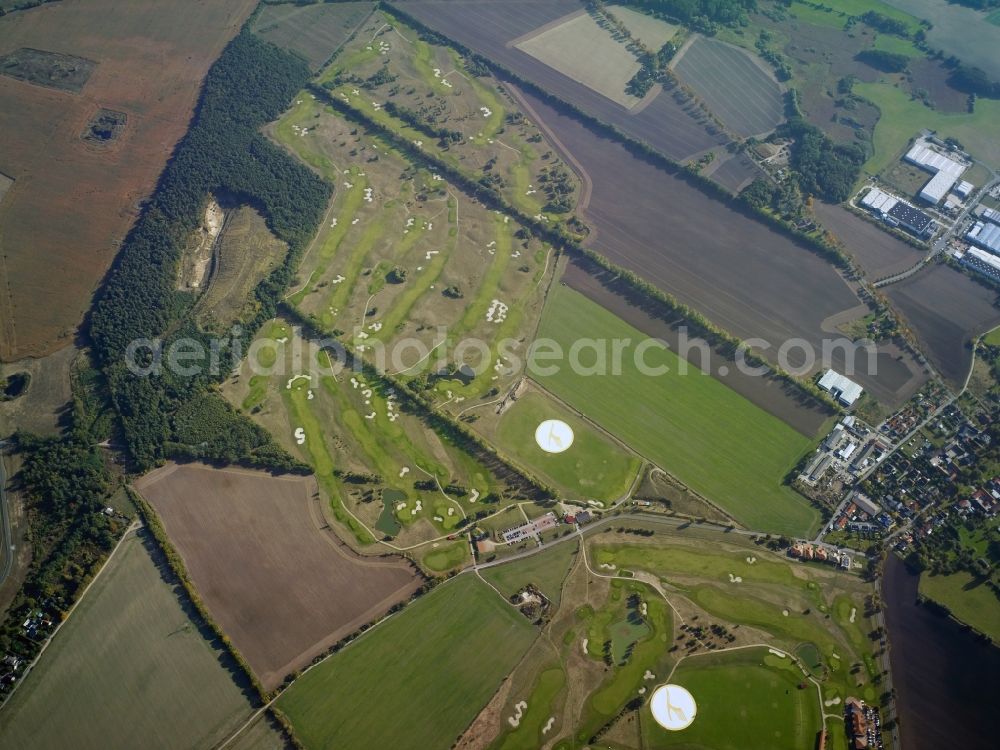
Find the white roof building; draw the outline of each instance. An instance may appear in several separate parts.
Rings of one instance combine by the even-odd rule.
[[[1000,226],[992,223],[985,223],[980,221],[975,223],[966,235],[966,238],[977,245],[993,253],[1000,255]]]
[[[940,171],[935,174],[925,185],[920,191],[919,196],[922,200],[932,204],[937,204],[946,196],[955,184],[957,180],[955,176],[944,171]]]
[[[967,181],[960,181],[954,189],[955,194],[962,198],[967,198],[974,188],[973,184]]]
[[[821,378],[818,383],[819,387],[827,391],[842,403],[847,406],[851,406],[859,399],[863,392],[862,387],[853,381],[829,368]]]
[[[873,187],[861,200],[861,204],[871,210],[887,214],[898,201],[896,197],[879,189]]]
[[[956,183],[967,168],[966,164],[956,160],[928,146],[924,140],[918,139],[903,158],[907,161],[914,164],[934,175],[919,193],[920,198],[932,204],[937,204],[943,199]]]

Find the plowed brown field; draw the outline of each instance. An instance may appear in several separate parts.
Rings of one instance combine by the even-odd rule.
[[[86,58],[97,65],[78,95],[0,75],[0,171],[15,180],[0,204],[0,360],[50,354],[72,336],[96,288],[137,215],[139,203],[149,195],[174,146],[187,128],[205,73],[257,4],[252,0],[172,0],[168,3],[157,0],[68,0],[0,17],[0,55],[24,47]],[[92,117],[103,108],[125,113],[128,118],[122,135],[112,143],[95,147],[80,138]]]
[[[135,486],[155,509],[207,608],[268,690],[277,687],[289,673],[301,669],[343,637],[386,612],[393,605],[408,598],[422,582],[411,563],[399,557],[362,557],[351,551],[329,527],[313,477],[292,476],[276,477],[262,472],[172,464],[144,476]]]

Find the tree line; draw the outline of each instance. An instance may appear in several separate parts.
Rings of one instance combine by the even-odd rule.
[[[284,262],[254,290],[256,315],[245,322],[237,341],[245,345],[262,322],[273,317],[280,295],[292,278],[299,254],[315,231],[332,192],[330,186],[258,132],[263,125],[276,119],[311,75],[305,61],[257,38],[245,29],[231,41],[206,76],[191,128],[176,148],[139,220],[128,236],[92,312],[88,328],[99,365],[104,369],[130,454],[138,470],[149,468],[166,457],[196,458],[282,469],[302,468],[262,430],[225,404],[210,388],[229,372],[181,376],[164,369],[146,376],[134,375],[123,361],[130,341],[162,337],[164,348],[184,336],[209,346],[208,336],[189,316],[195,295],[176,289],[177,269],[185,241],[199,225],[208,195],[224,190],[263,213],[270,230],[291,248]],[[152,364],[153,355],[146,351],[140,364]],[[221,351],[223,361],[230,352]]]

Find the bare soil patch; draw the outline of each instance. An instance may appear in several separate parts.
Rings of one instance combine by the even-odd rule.
[[[89,305],[91,297],[135,219],[177,141],[187,129],[204,74],[255,6],[254,0],[223,0],[219,2],[136,0],[125,5],[114,0],[67,0],[0,17],[0,56],[25,48],[56,51],[63,55],[92,61],[97,64],[77,94],[0,75],[0,171],[16,180],[0,206],[0,360],[47,355],[67,343]],[[123,131],[111,142],[98,148],[80,137],[101,108],[124,114],[128,119]]]
[[[962,386],[971,366],[972,350],[969,343],[975,336],[1000,324],[1000,310],[995,306],[996,294],[958,271],[942,263],[926,269],[899,283],[883,288],[887,295],[912,329],[923,350],[942,376],[954,387]]]
[[[156,510],[207,607],[268,690],[277,687],[288,674],[302,668],[343,637],[385,613],[391,606],[408,598],[422,584],[411,563],[398,557],[366,558],[353,553],[330,528],[313,478],[271,475],[239,469],[215,469],[207,466],[170,464],[147,475],[135,485]]]
[[[873,281],[902,272],[918,263],[924,255],[920,250],[900,240],[844,207],[816,201],[812,207],[819,222],[839,239],[865,272],[866,276]]]

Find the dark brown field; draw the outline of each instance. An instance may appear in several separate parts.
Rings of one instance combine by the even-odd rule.
[[[146,475],[135,486],[154,507],[206,606],[268,690],[277,687],[288,674],[304,667],[337,641],[409,597],[422,582],[410,563],[400,558],[362,558],[347,548],[330,528],[313,477],[276,477],[261,472],[172,464]]]
[[[254,0],[173,0],[167,3],[156,0],[67,0],[0,17],[0,56],[24,47],[83,58],[97,63],[78,93],[43,87],[0,75],[0,171],[16,180],[0,204],[0,360],[44,356],[70,341],[92,295],[137,215],[138,204],[149,195],[172,149],[187,129],[203,76],[255,6]],[[80,138],[101,108],[126,114],[125,130],[111,144],[96,146]]]
[[[904,317],[919,341],[923,350],[942,376],[954,386],[961,387],[969,371],[972,353],[969,343],[975,336],[1000,324],[1000,310],[994,304],[996,294],[963,274],[943,264],[939,264],[926,269],[903,281],[882,289]]]
[[[792,339],[801,339],[815,351],[814,372],[823,364],[823,344],[842,337],[836,326],[866,315],[868,311],[842,277],[824,259],[759,222],[709,196],[683,180],[632,156],[621,144],[597,134],[570,116],[562,115],[536,97],[518,91],[533,117],[543,124],[568,161],[592,187],[579,208],[593,231],[588,241],[594,249],[705,315],[713,323],[743,339],[762,338],[771,348],[758,348],[761,354],[775,362],[780,347]],[[910,395],[925,378],[918,368],[891,345],[880,349],[870,365],[863,354],[856,359],[855,379],[885,403],[894,404]],[[786,370],[805,365],[800,348],[788,349]],[[833,347],[829,365],[840,371],[846,371],[843,348]]]
[[[816,201],[812,207],[820,223],[840,239],[847,251],[857,262],[870,280],[875,281],[904,271],[918,263],[924,255],[922,251],[894,237],[871,222],[859,217],[844,207]]]
[[[470,0],[416,0],[395,4],[403,11],[448,37],[491,59],[600,120],[613,124],[632,137],[642,140],[678,162],[727,141],[724,134],[711,135],[685,111],[668,93],[662,92],[649,103],[631,111],[551,68],[513,46],[515,40],[566,15],[581,11],[581,4],[575,0],[505,0],[501,2]]]

